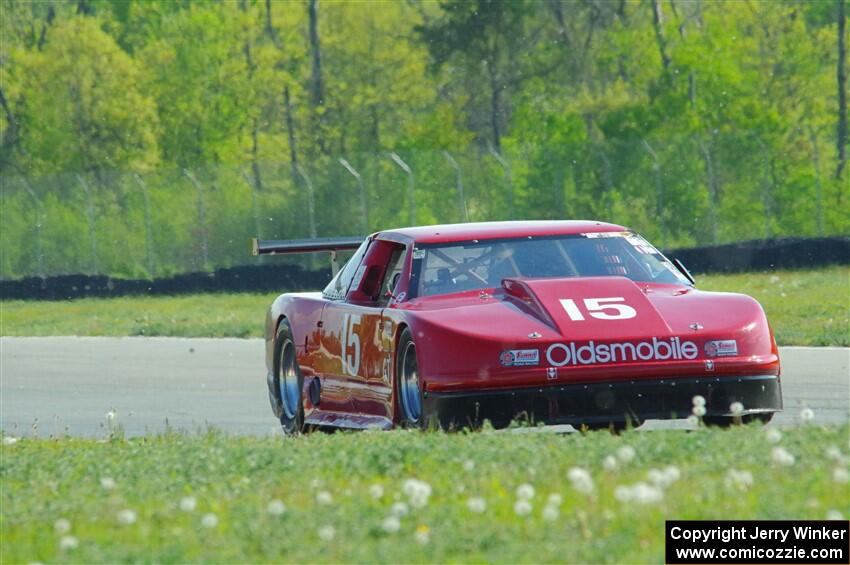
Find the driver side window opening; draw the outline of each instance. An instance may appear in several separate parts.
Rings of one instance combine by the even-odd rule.
[[[381,307],[388,305],[392,298],[386,292],[394,290],[394,282],[398,282],[404,266],[405,246],[394,242],[377,239],[372,244],[366,253],[352,283],[347,296],[347,301],[355,303],[371,304]]]

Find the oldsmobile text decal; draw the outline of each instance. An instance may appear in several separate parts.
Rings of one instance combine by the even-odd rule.
[[[697,358],[699,349],[694,342],[675,337],[667,339],[659,339],[654,336],[651,340],[636,342],[595,343],[592,339],[586,345],[578,345],[574,342],[564,343],[555,343],[549,346],[546,352],[546,359],[549,365],[556,367],[561,367],[571,365],[586,365],[638,361],[692,360]]]

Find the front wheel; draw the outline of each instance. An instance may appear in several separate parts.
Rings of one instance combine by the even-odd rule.
[[[396,396],[399,408],[401,425],[407,427],[423,427],[423,400],[416,354],[416,348],[409,328],[405,328],[400,336],[396,355]]]
[[[303,382],[298,365],[292,332],[289,322],[284,319],[278,328],[275,345],[275,370],[274,391],[280,404],[280,421],[285,434],[296,434],[302,431],[304,418],[302,396]]]

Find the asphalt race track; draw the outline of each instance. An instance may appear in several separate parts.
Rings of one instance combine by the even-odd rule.
[[[128,436],[163,431],[167,424],[173,428],[195,430],[210,426],[229,433],[263,435],[279,432],[267,401],[262,339],[102,338],[68,337],[22,338],[4,337],[0,339],[0,428],[5,434],[29,436],[35,433],[43,437],[59,435],[102,436],[106,434],[106,413],[113,409]],[[807,406],[815,412],[815,423],[845,423],[850,417],[850,348],[781,348],[785,411],[773,420],[777,426],[797,425],[800,409]],[[689,426],[686,422],[649,422],[642,429]]]

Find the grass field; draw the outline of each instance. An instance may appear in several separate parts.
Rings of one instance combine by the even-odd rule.
[[[110,299],[87,299],[59,302],[33,301],[6,301],[1,303],[0,335],[105,335],[120,336],[127,335],[239,337],[257,337],[261,335],[265,310],[276,295],[270,294],[208,294],[170,297],[125,297]],[[702,276],[696,281],[701,289],[741,292],[752,295],[764,305],[780,345],[827,345],[850,346],[850,267],[834,267],[820,270]]]
[[[293,438],[234,438],[210,432],[193,435],[173,434],[128,440],[26,439],[3,441],[1,473],[0,562],[270,562],[434,562],[662,562],[664,519],[824,519],[847,515],[850,499],[847,481],[849,427],[804,426],[778,431],[756,426],[725,430],[629,432],[617,437],[604,432],[559,435],[551,433],[424,433],[407,431],[318,434]]]

